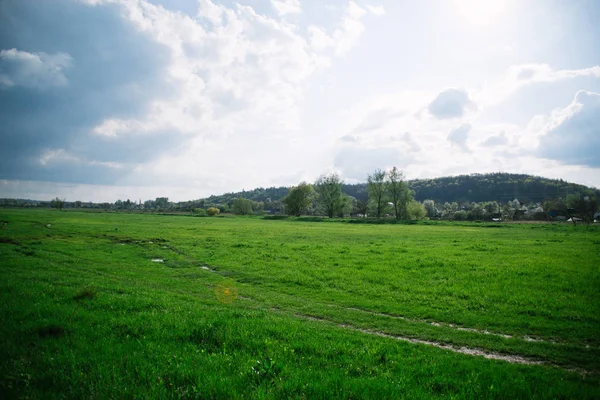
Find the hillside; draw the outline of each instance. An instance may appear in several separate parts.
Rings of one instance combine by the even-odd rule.
[[[516,198],[524,202],[540,202],[561,197],[571,194],[600,195],[600,190],[577,184],[559,180],[523,174],[497,173],[479,174],[463,175],[430,179],[420,179],[408,181],[409,186],[415,193],[416,200],[421,201],[428,199],[434,200],[438,203],[468,201],[480,202],[485,201],[496,201],[505,202]],[[204,201],[208,204],[226,204],[236,197],[243,197],[255,201],[278,201],[288,193],[289,187],[273,187],[271,188],[258,188],[253,190],[207,197]],[[343,192],[365,202],[368,198],[366,184],[343,184]]]

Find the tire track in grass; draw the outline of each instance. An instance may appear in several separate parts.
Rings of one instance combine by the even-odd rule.
[[[459,331],[470,332],[479,334],[495,336],[509,339],[513,338],[530,342],[537,342],[555,344],[561,344],[552,340],[535,338],[528,335],[518,336],[485,330],[460,326],[450,323],[438,322],[422,319],[415,319],[397,315],[378,312],[360,308],[350,307],[346,307],[331,305],[332,306],[341,308],[347,310],[361,312],[372,315],[382,317],[401,320],[411,322],[422,323],[437,327],[443,327]]]
[[[562,345],[562,343],[547,339],[534,338],[530,335],[525,335],[519,336],[479,329],[465,327],[449,323],[432,321],[423,319],[411,318],[393,314],[383,313],[365,309],[353,307],[348,307],[332,304],[314,302],[314,304],[351,311],[364,313],[375,316],[400,320],[408,322],[426,324],[437,327],[441,327],[459,331],[468,332],[485,335],[500,337],[507,339],[515,339],[530,342],[546,343],[556,345]],[[201,266],[200,268],[209,272],[221,275],[220,271],[211,268],[207,266]],[[245,297],[242,299],[255,301],[249,297]],[[591,348],[588,344],[586,347]]]
[[[480,356],[487,359],[504,361],[513,364],[536,365],[546,366],[559,368],[571,372],[575,372],[583,375],[594,374],[598,374],[598,371],[590,371],[576,367],[559,365],[548,362],[525,357],[518,355],[512,355],[493,352],[478,348],[471,348],[464,346],[459,347],[433,341],[413,338],[399,335],[395,335],[379,331],[361,328],[347,324],[342,324],[320,317],[304,314],[294,313],[295,316],[302,319],[329,324],[340,328],[375,336],[382,337],[415,344],[430,346],[456,353],[473,356]]]
[[[439,322],[422,319],[412,318],[354,307],[346,307],[334,304],[320,303],[314,303],[320,305],[347,310],[349,311],[360,312],[380,317],[402,320],[407,322],[427,324],[436,327],[440,327],[460,331],[492,336],[501,337],[507,339],[515,339],[530,342],[546,343],[556,345],[561,345],[562,343],[547,339],[534,338],[530,335],[526,335],[518,336],[509,334],[459,326],[451,323]],[[498,353],[489,352],[479,349],[472,350],[483,354],[473,354],[480,355],[488,354],[490,359],[494,359],[491,355],[495,354],[502,359],[509,357],[526,360],[525,358],[518,356],[509,356]],[[182,256],[189,261],[196,261],[184,252],[173,247],[163,245],[162,247],[178,254]],[[215,269],[203,264],[200,268],[210,273],[223,276],[223,271],[219,269]],[[418,343],[429,344],[433,345],[437,343],[419,339],[404,338],[407,339],[414,340]],[[458,348],[438,343],[441,347],[439,348],[456,349]],[[241,296],[238,298],[248,301],[256,301],[250,297],[245,297]],[[397,337],[379,331],[380,336],[384,336]],[[469,349],[465,347],[461,347],[465,350],[464,354],[468,354]],[[372,333],[377,331],[370,331],[366,330],[365,333],[371,332]],[[354,328],[360,331],[362,328]],[[587,348],[591,348],[588,344]]]

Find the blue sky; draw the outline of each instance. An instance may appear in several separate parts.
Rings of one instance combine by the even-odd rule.
[[[506,1],[444,0],[404,1],[362,0],[349,1],[285,0],[226,1],[206,0],[5,0],[0,3],[0,197],[109,201],[167,196],[174,200],[187,200],[229,191],[313,181],[321,173],[336,171],[348,182],[362,182],[375,168],[399,167],[409,179],[501,171],[536,174],[600,187],[600,18],[600,3],[592,0],[556,1],[548,0]]]

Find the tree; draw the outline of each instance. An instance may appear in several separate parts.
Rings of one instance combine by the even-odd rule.
[[[435,204],[434,200],[424,200],[423,203],[424,209],[425,207],[427,217],[431,218],[435,218],[437,215]]]
[[[484,214],[484,210],[479,203],[472,203],[470,209],[468,213],[468,218],[471,220],[479,220],[483,219]]]
[[[61,198],[57,197],[51,201],[51,205],[54,209],[55,208],[60,211],[64,206],[65,202],[65,198],[59,199]]]
[[[248,215],[252,214],[253,211],[252,206],[252,201],[248,199],[243,198],[239,198],[233,199],[232,204],[232,209],[234,214],[239,215]]]
[[[455,202],[450,203],[446,202],[445,204],[444,202],[442,217],[446,219],[450,220],[454,219],[454,215],[456,211],[458,211],[459,208],[457,203]]]
[[[252,212],[255,214],[262,214],[264,210],[264,202],[260,201],[258,202],[249,200],[251,201],[252,208]]]
[[[424,218],[426,214],[426,210],[424,206],[419,202],[414,200],[410,200],[406,206],[408,219],[415,220],[419,220]]]
[[[453,219],[457,221],[463,221],[467,219],[467,212],[463,210],[458,210],[460,211],[456,211],[453,216]]]
[[[597,211],[598,206],[597,201],[595,197],[589,196],[580,195],[578,196],[567,196],[567,203],[568,207],[573,209],[574,213],[588,223],[593,221],[595,212]]]
[[[341,187],[343,183],[339,176],[335,173],[327,175],[323,175],[318,178],[314,185],[317,196],[317,200],[323,209],[326,215],[331,219],[339,210],[342,205],[342,192]]]
[[[359,215],[363,217],[363,218],[366,217],[368,208],[368,202],[360,200],[356,200],[355,204],[354,202],[354,207],[353,212],[355,215]]]
[[[487,215],[486,215],[488,219],[491,218],[495,217],[499,212],[500,208],[499,204],[495,201],[491,201],[484,204],[483,207]]]
[[[407,210],[407,206],[412,198],[412,194],[409,189],[404,179],[403,173],[394,166],[390,172],[388,173],[386,187],[387,185],[387,191],[394,208],[394,214],[396,219],[406,219],[408,215]]]
[[[368,175],[367,182],[367,188],[369,199],[371,203],[376,217],[379,218],[382,216],[386,203],[385,200],[385,181],[386,173],[380,169],[376,169],[371,175]]]
[[[297,217],[307,212],[312,204],[314,193],[314,189],[312,185],[302,181],[298,186],[291,188],[289,194],[282,199],[282,200],[285,205],[285,210],[288,215],[292,215]]]
[[[353,203],[355,199],[354,197],[349,196],[345,194],[342,194],[339,206],[337,210],[337,216],[344,219],[345,215],[346,215],[351,213],[353,208]]]
[[[169,207],[169,202],[168,197],[159,197],[155,199],[155,207],[161,210],[167,210]]]
[[[209,207],[207,210],[208,217],[209,216],[213,216],[219,213],[220,212],[219,208],[213,207]]]

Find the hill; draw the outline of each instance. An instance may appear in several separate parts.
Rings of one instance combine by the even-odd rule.
[[[428,199],[434,200],[438,203],[467,201],[474,202],[493,201],[506,202],[516,198],[523,202],[541,202],[558,198],[564,198],[568,195],[573,194],[595,195],[600,198],[600,190],[582,185],[559,180],[523,174],[498,173],[453,176],[428,179],[418,179],[408,181],[408,185],[415,193],[416,200],[421,201]],[[261,202],[273,202],[281,200],[290,190],[286,187],[272,187],[270,188],[259,188],[249,191],[229,193],[204,199],[207,204],[226,204],[239,197]],[[368,198],[366,183],[343,185],[343,192],[365,202]]]

